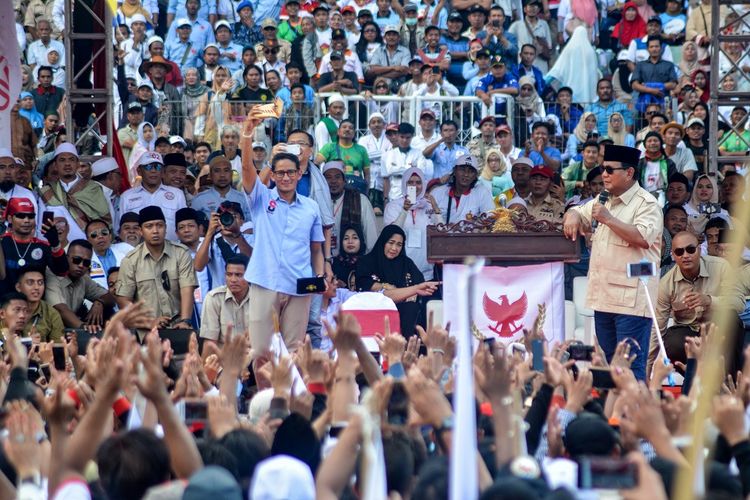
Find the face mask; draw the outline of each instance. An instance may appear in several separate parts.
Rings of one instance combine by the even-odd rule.
[[[406,18],[405,20],[405,24],[408,26],[414,26],[417,24],[418,20],[417,18]]]

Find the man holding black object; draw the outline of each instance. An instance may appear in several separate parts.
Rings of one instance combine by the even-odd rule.
[[[572,240],[591,231],[592,221],[597,220],[598,226],[593,233],[586,306],[595,311],[595,328],[598,340],[606,355],[607,359],[611,360],[618,342],[628,337],[638,344],[632,348],[638,356],[631,367],[639,380],[644,380],[646,375],[646,359],[652,322],[645,293],[638,278],[627,278],[626,272],[627,264],[644,260],[658,264],[660,260],[661,235],[663,230],[663,217],[656,198],[639,186],[637,166],[640,156],[640,150],[623,146],[606,145],[602,164],[604,188],[611,195],[604,205],[596,198],[581,206],[572,208],[567,212],[563,222],[565,236]],[[650,295],[656,298],[658,281],[653,279],[648,282]]]
[[[278,315],[281,333],[290,352],[294,352],[304,337],[310,309],[311,295],[301,295],[297,293],[297,279],[324,276],[323,232],[320,211],[315,201],[296,192],[301,173],[298,156],[287,153],[278,153],[271,159],[271,171],[276,185],[272,190],[260,182],[252,158],[252,132],[262,119],[255,117],[255,107],[249,114],[245,122],[241,140],[243,177],[242,182],[250,209],[250,217],[254,223],[255,246],[245,277],[251,283],[250,317],[248,324],[251,336],[251,345],[255,352],[264,352],[269,348],[273,332],[273,314]]]

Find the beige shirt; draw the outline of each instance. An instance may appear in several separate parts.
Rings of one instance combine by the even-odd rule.
[[[231,291],[225,285],[214,289],[207,294],[202,307],[200,337],[215,341],[221,346],[226,341],[225,332],[228,324],[233,324],[233,330],[235,334],[247,331],[247,320],[249,316],[249,292],[239,304]]]
[[[180,289],[185,287],[196,288],[197,280],[189,250],[184,245],[167,240],[162,254],[156,261],[151,255],[146,247],[145,243],[141,243],[122,260],[116,288],[116,295],[129,298],[134,301],[143,299],[147,306],[153,309],[156,316],[166,316],[171,317],[180,313]]]
[[[622,195],[610,197],[605,206],[615,218],[627,224],[634,225],[649,246],[646,250],[632,246],[605,225],[600,224],[591,237],[592,244],[587,295],[587,307],[597,311],[646,317],[650,316],[645,292],[638,278],[627,278],[626,270],[627,264],[645,260],[656,263],[658,269],[660,261],[663,225],[663,215],[656,198],[636,183]],[[578,213],[582,218],[584,225],[590,227],[592,219],[592,207],[599,199],[592,199],[587,204],[569,209]],[[658,283],[654,278],[649,280],[648,287],[651,297],[656,300]]]
[[[737,284],[736,282],[737,293],[742,297],[750,301],[750,264],[746,264],[738,269]]]
[[[46,282],[45,301],[53,306],[60,304],[65,304],[74,312],[78,312],[85,300],[93,301],[107,294],[108,290],[97,284],[90,276],[86,275],[75,281],[73,281],[66,276],[58,276],[48,270],[46,272]]]
[[[558,223],[562,222],[563,215],[565,208],[564,204],[558,199],[554,198],[549,194],[539,203],[535,204],[531,195],[526,198],[527,208],[528,214],[539,220],[547,220]]]

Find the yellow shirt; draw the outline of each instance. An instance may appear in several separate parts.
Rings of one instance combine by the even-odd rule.
[[[650,317],[645,292],[638,278],[628,278],[626,272],[627,264],[645,260],[656,263],[657,270],[660,266],[663,223],[663,215],[656,198],[636,183],[622,195],[610,197],[605,206],[615,218],[627,224],[634,225],[650,247],[644,249],[632,246],[605,225],[599,224],[591,239],[592,243],[586,306],[596,311],[645,317]],[[590,227],[592,219],[592,207],[599,199],[592,199],[587,204],[569,209],[581,215],[584,226]],[[647,284],[652,300],[656,300],[658,283],[653,277]]]

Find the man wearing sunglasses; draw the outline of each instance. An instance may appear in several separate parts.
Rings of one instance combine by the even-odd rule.
[[[658,291],[658,298],[655,302],[656,314],[656,321],[659,326],[668,356],[672,363],[679,362],[683,364],[687,362],[685,348],[686,337],[699,337],[701,323],[710,322],[718,309],[729,308],[732,312],[732,324],[736,331],[729,337],[734,339],[734,348],[729,350],[736,355],[726,358],[728,373],[733,373],[742,367],[740,361],[744,336],[744,328],[738,314],[745,309],[744,297],[739,290],[730,285],[732,269],[728,262],[721,258],[701,254],[701,248],[696,236],[692,232],[684,231],[675,235],[672,240],[672,256],[676,264],[660,281]],[[655,328],[652,332],[649,356],[649,366],[657,359],[659,347]],[[673,326],[667,328],[670,317],[674,322]]]
[[[627,278],[627,264],[645,260],[659,265],[663,226],[663,216],[656,198],[638,185],[640,151],[634,148],[616,145],[606,145],[602,162],[604,189],[609,192],[609,199],[604,205],[596,198],[581,206],[571,208],[565,215],[563,222],[565,236],[574,241],[580,236],[593,232],[586,305],[595,311],[594,319],[597,338],[608,360],[612,359],[617,343],[625,339],[631,339],[637,357],[632,366],[636,379],[645,380],[649,337],[652,325],[645,293],[637,278]],[[652,297],[656,297],[658,281],[650,278],[648,285]],[[593,220],[599,225],[592,231]]]
[[[91,278],[99,285],[106,288],[108,287],[107,278],[109,271],[112,267],[119,267],[122,260],[133,248],[130,244],[121,242],[113,245],[113,232],[105,221],[97,219],[90,222],[86,227],[87,240],[93,247],[92,261],[90,271]]]
[[[159,206],[163,211],[166,222],[167,238],[173,241],[177,241],[175,230],[175,215],[176,211],[187,206],[185,197],[182,190],[163,184],[162,177],[162,172],[164,165],[161,154],[154,152],[147,152],[142,155],[137,170],[142,179],[141,185],[129,189],[121,195],[119,213],[133,212],[138,213],[142,209],[149,206]]]
[[[47,287],[44,299],[57,310],[66,328],[86,328],[96,331],[102,328],[105,320],[104,313],[105,306],[115,306],[115,300],[106,287],[101,286],[94,281],[89,274],[92,261],[93,247],[87,240],[79,239],[71,242],[68,248],[68,272],[66,276],[57,276],[47,271]],[[83,305],[86,300],[91,301],[91,306],[87,311]]]

